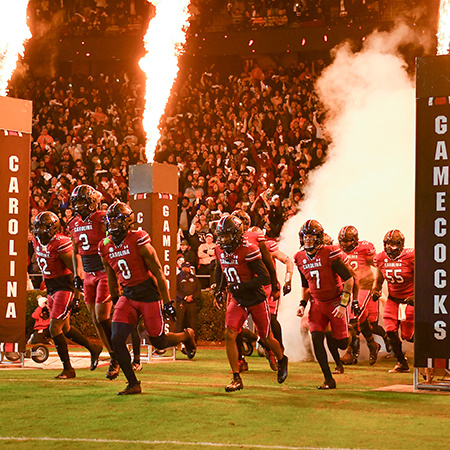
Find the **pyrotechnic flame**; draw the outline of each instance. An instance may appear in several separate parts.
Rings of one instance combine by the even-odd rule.
[[[140,61],[140,66],[146,75],[146,92],[145,96],[146,104],[143,116],[143,126],[146,133],[146,155],[149,162],[153,161],[157,143],[160,137],[159,123],[165,109],[174,82],[178,73],[178,59],[183,50],[186,39],[186,31],[189,25],[188,21],[190,16],[188,10],[189,0],[160,0],[156,2],[152,1],[156,8],[156,15],[150,22],[144,39],[144,43],[147,53]]]
[[[28,0],[0,0],[0,96],[6,96],[7,90],[7,86],[12,74],[16,67],[18,59],[18,54],[23,55],[25,42],[31,37],[31,33],[27,25],[27,10]]]
[[[440,0],[439,16],[439,20],[437,36],[438,40],[437,47],[437,55],[445,55],[449,53],[450,35],[450,0]]]

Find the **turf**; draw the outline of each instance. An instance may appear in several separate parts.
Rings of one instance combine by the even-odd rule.
[[[394,364],[393,360],[382,359],[372,368],[365,362],[346,368],[344,374],[336,376],[338,390],[320,391],[315,388],[323,380],[317,363],[298,362],[289,364],[289,377],[283,385],[279,385],[266,360],[255,355],[248,358],[250,370],[243,374],[245,390],[227,394],[223,388],[231,379],[224,350],[199,350],[194,360],[188,361],[182,354],[174,363],[146,364],[137,377],[142,381],[143,395],[123,397],[115,394],[126,385],[123,375],[113,382],[103,378],[107,368],[99,367],[94,373],[86,369],[78,370],[75,380],[54,380],[55,370],[0,370],[0,445],[7,448],[92,449],[101,446],[109,449],[139,447],[152,449],[213,448],[308,448],[427,449],[450,448],[450,394],[435,392],[380,392],[372,389],[392,385],[412,385],[412,374],[388,374]]]

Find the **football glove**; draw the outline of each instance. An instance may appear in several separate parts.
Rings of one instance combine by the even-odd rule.
[[[84,287],[84,283],[82,279],[82,278],[77,275],[76,275],[73,280],[74,288],[81,292],[83,292]]]
[[[357,319],[361,314],[361,310],[357,299],[353,299],[352,302],[352,309],[355,316]]]
[[[292,288],[291,283],[291,281],[286,281],[283,287],[283,294],[284,296],[290,293]]]
[[[381,296],[381,293],[378,291],[372,291],[372,299],[374,302],[378,301]]]
[[[174,302],[172,301],[168,301],[170,302],[165,303],[163,309],[163,313],[166,319],[174,321],[176,321],[177,317],[176,316],[176,311],[173,305]]]
[[[80,298],[74,298],[72,302],[71,309],[72,314],[75,314],[79,312],[81,308],[80,303]]]
[[[229,291],[233,294],[239,291],[240,289],[240,284],[236,283],[230,283],[228,286]]]
[[[226,292],[222,291],[215,291],[214,294],[214,301],[218,309],[222,309],[226,302]]]

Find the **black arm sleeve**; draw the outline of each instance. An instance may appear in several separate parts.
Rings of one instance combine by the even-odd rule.
[[[249,262],[248,265],[250,268],[257,276],[247,281],[240,284],[240,287],[246,289],[256,288],[260,286],[264,286],[270,284],[270,277],[267,269],[265,265],[261,259],[256,259],[256,260]]]
[[[332,269],[345,281],[346,281],[353,276],[352,275],[349,270],[348,268],[343,261],[340,258],[332,262]]]
[[[308,288],[309,286],[308,282],[306,278],[303,273],[299,270],[299,271],[301,278],[301,284],[303,288]]]
[[[225,277],[223,273],[222,268],[219,262],[217,260],[216,263],[214,275],[216,287],[215,290],[217,292],[223,290],[225,287]]]
[[[273,263],[272,256],[271,258],[270,253],[266,246],[264,242],[260,242],[259,245],[260,250],[262,255],[263,262],[267,269],[270,277],[270,282],[265,284],[271,284],[272,286],[276,286],[278,282],[275,267]]]

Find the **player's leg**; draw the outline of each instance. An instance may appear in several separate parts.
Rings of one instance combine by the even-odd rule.
[[[142,365],[140,362],[141,339],[141,337],[138,331],[139,326],[139,322],[135,327],[134,326],[131,333],[131,337],[133,352],[133,359],[132,366],[134,371],[138,371],[142,370]]]
[[[402,349],[402,345],[398,333],[398,304],[388,298],[385,307],[383,317],[386,328],[387,336],[393,352],[397,359],[398,363],[393,369],[389,371],[390,373],[407,372],[409,371],[409,367]]]
[[[324,343],[325,333],[321,331],[312,331],[311,333],[313,345],[315,356],[319,364],[325,379],[323,384],[317,387],[320,389],[334,389],[336,386],[336,382],[332,376],[330,368],[329,369],[328,359]]]
[[[377,359],[381,346],[374,339],[371,326],[369,320],[368,315],[366,315],[363,320],[360,324],[361,333],[362,333],[366,340],[367,345],[369,349],[369,364],[372,365],[376,363]]]
[[[243,389],[243,383],[239,373],[239,350],[236,341],[239,331],[242,330],[243,325],[248,316],[247,311],[243,308],[232,298],[228,301],[225,322],[225,340],[227,356],[233,376],[232,381],[225,388],[225,392],[232,392]]]
[[[288,371],[288,358],[284,354],[280,344],[274,337],[270,327],[270,313],[267,301],[248,308],[256,327],[258,335],[260,336],[260,340],[264,347],[269,349],[275,354],[278,363],[277,372],[277,379],[279,383],[283,383],[287,377]]]
[[[141,313],[143,317],[144,323],[152,345],[159,350],[162,350],[167,348],[176,346],[181,343],[184,343],[188,358],[191,359],[195,356],[196,350],[195,334],[193,329],[189,328],[185,329],[183,332],[175,333],[171,332],[167,333],[164,332],[164,320],[161,306],[161,302],[154,302],[146,303],[132,302]]]
[[[344,369],[342,361],[341,362],[338,346],[335,339],[333,338],[331,330],[327,330],[325,333],[326,340],[328,348],[335,362],[336,366],[332,373],[335,374],[342,374],[344,373]]]

